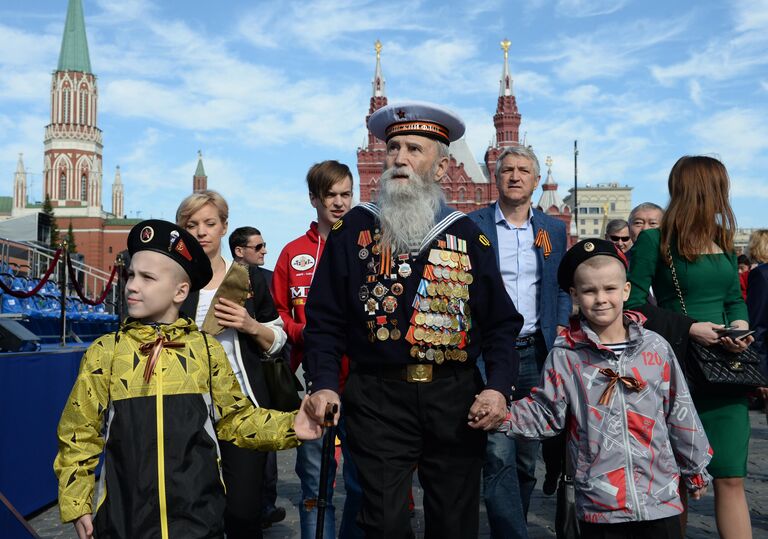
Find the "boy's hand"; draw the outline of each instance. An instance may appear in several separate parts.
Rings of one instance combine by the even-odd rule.
[[[294,430],[297,436],[301,440],[314,440],[320,438],[323,432],[322,424],[311,419],[306,410],[309,397],[305,396],[302,402],[294,423]]]
[[[500,392],[490,389],[486,389],[476,396],[476,398],[469,411],[468,418],[470,427],[476,429],[481,429],[487,431],[493,430],[499,427],[506,417],[508,409],[506,399]]]
[[[692,499],[697,500],[703,498],[707,491],[707,486],[703,486],[703,487],[690,491],[689,490],[689,495]]]
[[[92,539],[93,535],[93,531],[92,514],[85,514],[74,521],[74,525],[76,533],[79,539]]]

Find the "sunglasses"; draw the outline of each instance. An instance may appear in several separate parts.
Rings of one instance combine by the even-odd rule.
[[[623,242],[627,242],[630,240],[630,236],[623,236],[611,235],[609,236],[611,240],[611,241],[616,242],[620,241]]]
[[[258,252],[267,246],[266,242],[262,243],[260,243],[253,246],[249,245],[247,245],[241,246],[244,248],[250,248],[254,250],[254,252]]]

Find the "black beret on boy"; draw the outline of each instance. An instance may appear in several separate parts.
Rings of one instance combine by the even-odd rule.
[[[618,248],[615,244],[607,240],[601,239],[588,239],[579,242],[569,249],[563,257],[558,269],[558,283],[561,289],[568,292],[573,285],[573,280],[574,274],[578,266],[587,260],[595,256],[610,256],[615,258],[621,262],[626,270],[628,267],[628,262],[626,257]]]
[[[201,289],[210,281],[213,275],[211,264],[201,245],[190,233],[173,223],[162,220],[153,219],[143,221],[134,226],[128,236],[128,249],[131,256],[140,251],[153,251],[166,255],[181,266],[190,278],[192,292]]]

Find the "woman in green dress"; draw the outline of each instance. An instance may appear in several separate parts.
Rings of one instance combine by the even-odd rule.
[[[670,172],[668,183],[670,201],[660,228],[643,231],[639,236],[632,251],[630,274],[631,292],[626,308],[635,308],[645,304],[652,289],[659,306],[680,313],[684,312],[672,276],[670,264],[674,264],[687,315],[697,321],[690,327],[689,338],[708,346],[718,343],[736,352],[752,343],[752,337],[740,340],[720,337],[714,330],[725,325],[748,329],[747,308],[741,294],[733,241],[736,225],[735,217],[729,203],[729,179],[724,165],[716,159],[704,156],[686,157],[679,159]],[[715,512],[719,534],[725,538],[751,538],[751,526],[744,486],[750,429],[746,396],[703,395],[694,393],[694,401],[714,453],[708,470],[714,478]]]

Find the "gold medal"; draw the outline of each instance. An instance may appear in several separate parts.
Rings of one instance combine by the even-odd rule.
[[[472,284],[474,279],[471,273],[467,273],[465,278],[465,282],[467,285],[471,285]]]
[[[443,346],[447,346],[450,344],[451,338],[451,333],[447,332],[443,332],[441,336],[441,343]]]
[[[443,351],[439,350],[435,350],[434,359],[435,363],[440,364],[444,363],[444,359],[445,357]]]
[[[390,332],[390,338],[395,341],[400,339],[401,337],[401,333],[399,329],[395,327]]]
[[[446,262],[450,260],[452,254],[448,251],[442,250],[439,252],[440,258],[440,259]]]
[[[420,312],[416,314],[415,319],[415,323],[418,325],[424,325],[426,318],[426,317],[425,313],[421,312]]]
[[[458,281],[458,272],[455,270],[451,270],[450,275],[450,280],[454,282]]]
[[[437,293],[437,286],[434,282],[430,282],[427,286],[427,291],[428,295],[434,297]]]
[[[388,339],[390,333],[388,329],[384,327],[379,327],[377,331],[376,332],[376,336],[380,341],[384,341]]]
[[[414,338],[419,341],[423,341],[424,339],[425,332],[424,328],[420,327],[417,327],[414,332]]]
[[[410,357],[412,358],[416,358],[419,350],[419,348],[417,345],[413,345],[410,349]]]
[[[450,257],[451,261],[457,264],[459,262],[460,258],[460,257],[459,253],[455,252],[450,253]]]

